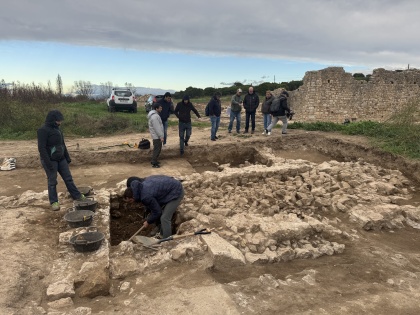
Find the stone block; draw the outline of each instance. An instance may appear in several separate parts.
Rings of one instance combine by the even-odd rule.
[[[212,261],[214,268],[219,269],[228,269],[233,267],[242,265],[246,264],[245,258],[241,252],[217,234],[213,232],[213,233],[206,235],[202,235],[201,237],[204,243],[208,246],[208,250],[212,257]]]

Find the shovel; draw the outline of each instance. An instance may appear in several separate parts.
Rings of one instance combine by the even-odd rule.
[[[128,241],[132,241],[135,236],[136,238],[136,235],[140,233],[145,227],[143,224],[142,227],[129,238]]]
[[[173,235],[166,238],[161,239],[157,239],[143,236],[137,236],[133,239],[136,243],[140,243],[147,247],[148,247],[162,243],[167,241],[174,240],[187,237],[190,236],[202,234],[209,234],[212,232],[206,228],[200,230],[193,233],[191,233],[180,235]]]

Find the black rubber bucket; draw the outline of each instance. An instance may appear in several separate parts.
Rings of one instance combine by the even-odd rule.
[[[90,252],[95,251],[99,249],[105,237],[106,236],[102,233],[98,231],[90,231],[78,234],[77,234],[71,237],[69,241],[77,252]]]
[[[94,214],[94,212],[89,210],[80,210],[76,211],[70,208],[72,210],[65,215],[64,218],[70,227],[73,228],[84,227],[89,226],[92,222]]]
[[[76,199],[73,203],[76,210],[89,210],[95,212],[97,208],[98,204],[99,203],[92,198],[93,197],[89,197],[85,199],[87,200],[81,201],[76,201]]]

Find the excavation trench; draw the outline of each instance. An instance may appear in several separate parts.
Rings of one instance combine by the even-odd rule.
[[[205,172],[220,172],[225,166],[233,169],[246,167],[254,165],[270,165],[273,163],[258,150],[252,147],[243,147],[239,149],[223,150],[197,156],[187,156],[186,160],[191,166],[191,172],[201,174]],[[118,245],[122,241],[128,240],[142,225],[148,214],[147,209],[140,203],[128,203],[119,195],[112,195],[110,202],[110,234],[111,238],[110,242],[112,246]],[[330,157],[315,150],[307,150],[298,149],[290,151],[275,150],[274,154],[283,158],[292,159],[305,159],[315,163],[320,163],[331,160]],[[138,235],[153,237],[159,231],[159,227],[154,224],[141,231]],[[184,222],[178,215],[177,211],[172,220],[172,234],[177,234],[178,226]],[[295,211],[297,215],[301,215],[300,211]],[[188,197],[195,198],[194,194]],[[260,180],[265,180],[262,176]],[[162,163],[166,163],[164,159]]]

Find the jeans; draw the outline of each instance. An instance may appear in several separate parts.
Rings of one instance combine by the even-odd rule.
[[[192,131],[192,127],[191,123],[189,123],[179,122],[179,128],[180,146],[180,151],[184,151],[184,144],[189,141]]]
[[[161,229],[160,233],[162,234],[163,238],[166,238],[172,235],[172,225],[171,223],[173,215],[181,202],[184,196],[184,192],[183,188],[181,194],[178,198],[167,203],[164,208],[162,214],[160,218],[161,225]]]
[[[265,114],[264,112],[263,116],[264,120],[264,130],[267,129],[268,129],[268,127],[271,123],[272,117],[271,119],[271,114]]]
[[[245,113],[246,119],[245,131],[248,131],[249,127],[249,121],[251,117],[252,126],[252,129],[254,132],[255,128],[255,116],[256,112],[254,111],[250,112],[246,111]]]
[[[57,173],[59,173],[63,180],[66,186],[68,191],[73,199],[80,199],[81,195],[74,182],[70,171],[68,163],[66,159],[62,159],[61,161],[51,161],[52,167],[53,165],[53,170],[48,169],[43,159],[41,163],[45,171],[47,176],[48,186],[48,195],[50,204],[55,203],[53,202],[58,202],[58,196],[56,186],[58,184],[57,179]]]
[[[153,139],[153,148],[152,159],[151,163],[153,164],[157,164],[158,162],[158,158],[161,152],[162,147],[162,143],[161,139]]]
[[[164,132],[164,140],[163,144],[166,144],[167,136],[168,122],[167,120],[163,122]]]
[[[239,134],[240,129],[241,119],[241,113],[240,111],[238,112],[231,111],[230,114],[230,120],[228,128],[228,131],[231,131],[233,127],[233,123],[236,118],[236,130]]]
[[[267,129],[270,133],[271,131],[275,126],[279,120],[281,120],[283,125],[282,126],[282,132],[283,134],[287,132],[287,117],[285,116],[274,116],[272,122],[267,128]]]
[[[215,116],[210,116],[211,124],[211,139],[214,140],[216,139],[216,134],[218,130],[220,122],[220,115],[219,117]]]

